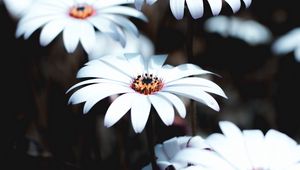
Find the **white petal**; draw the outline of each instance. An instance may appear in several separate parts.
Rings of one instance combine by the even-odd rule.
[[[203,0],[186,0],[187,5],[191,14],[194,19],[197,19],[203,16],[204,10],[203,4]]]
[[[66,26],[63,32],[63,39],[64,45],[68,53],[70,53],[74,52],[79,42],[79,38],[80,32],[83,30],[80,30],[80,24],[79,24],[75,21],[70,20],[70,22]]]
[[[276,54],[283,54],[288,53],[292,51],[298,46],[298,42],[300,41],[300,29],[298,28],[296,28],[289,32],[285,35],[281,37],[274,42],[272,46],[272,51]]]
[[[119,82],[127,83],[129,87],[130,82],[131,84],[132,78],[127,75],[126,72],[122,72],[120,69],[116,69],[117,66],[109,65],[107,63],[96,60],[93,65],[88,65],[80,69],[77,74],[77,78],[89,78],[94,77],[107,79],[112,80]],[[123,70],[128,69],[126,68],[122,68]]]
[[[174,110],[172,104],[162,96],[154,95],[150,95],[148,96],[155,109],[160,117],[164,123],[165,124],[168,126],[172,124],[174,120]]]
[[[212,14],[214,15],[218,15],[220,13],[222,6],[222,0],[207,0],[211,8]]]
[[[210,147],[206,144],[204,139],[200,136],[195,136],[193,137],[189,140],[189,141],[187,145],[187,147],[197,148],[200,149],[205,149]]]
[[[241,143],[243,140],[243,136],[241,131],[236,125],[231,122],[227,121],[221,121],[220,120],[219,125],[224,135],[229,138],[233,140],[239,140]]]
[[[243,1],[245,4],[245,5],[247,9],[250,5],[252,1],[253,0],[243,0]]]
[[[109,20],[102,17],[91,17],[87,20],[90,22],[100,31],[107,34],[113,38],[113,39],[117,40],[119,39],[119,35],[117,33],[117,25],[112,22]]]
[[[146,124],[150,113],[151,105],[151,104],[146,96],[141,94],[137,94],[139,95],[133,103],[131,111],[131,120],[133,128],[136,133],[138,133],[142,132],[145,127]]]
[[[198,66],[193,64],[182,64],[170,69],[161,69],[160,71],[163,77],[165,83],[169,83],[168,82],[180,79],[184,77],[200,75],[205,74],[213,74],[213,73],[202,69]]]
[[[128,93],[124,94],[115,99],[113,102],[109,107],[105,115],[104,120],[104,124],[106,127],[110,127],[113,125],[130,110],[131,107],[133,102],[137,96],[136,93]]]
[[[168,140],[163,142],[163,150],[166,154],[168,158],[173,158],[177,153],[178,151],[179,153],[180,149],[177,138],[178,137],[174,137]]]
[[[128,61],[135,70],[136,73],[140,74],[145,73],[147,69],[145,68],[146,64],[146,62],[145,62],[143,57],[140,54],[136,53],[127,53],[123,55],[127,58]]]
[[[143,9],[142,8],[142,6],[144,2],[144,0],[135,0],[135,7],[139,10]]]
[[[259,130],[244,130],[243,133],[245,141],[246,149],[247,149],[247,153],[251,163],[252,163],[253,167],[267,167],[267,163],[266,159],[268,159],[267,155],[266,155],[264,139],[264,134]]]
[[[173,94],[165,92],[158,92],[157,95],[165,96],[163,97],[169,101],[169,102],[173,104],[173,105],[176,109],[177,110],[179,115],[183,118],[185,118],[186,114],[186,110],[185,105],[180,98]]]
[[[170,5],[171,11],[176,19],[178,20],[183,18],[184,14],[184,10],[185,0],[170,0]]]
[[[133,8],[122,6],[116,6],[108,8],[104,9],[100,9],[102,10],[96,12],[99,12],[101,15],[101,13],[106,14],[108,13],[117,14],[133,17],[140,19],[146,22],[148,21],[147,17],[141,12]]]
[[[297,47],[294,52],[295,58],[297,62],[300,62],[300,47]]]
[[[169,92],[184,96],[185,97],[187,97],[202,103],[208,106],[217,111],[221,110],[220,109],[219,106],[217,102],[213,97],[202,90],[198,88],[193,87],[177,86],[173,86],[169,87],[166,87],[162,89],[162,91]]]
[[[86,52],[89,53],[91,52],[93,48],[96,41],[95,32],[94,28],[90,23],[86,22],[82,22],[81,25],[80,40],[83,47]]]
[[[207,92],[213,93],[221,96],[225,98],[227,98],[227,97],[224,92],[218,85],[211,81],[203,78],[193,77],[189,77],[187,78],[179,79],[171,82],[166,85],[169,86],[198,86],[203,90]]]
[[[154,71],[160,69],[165,62],[167,58],[167,55],[155,55],[150,57],[149,56],[148,67],[148,71],[152,73],[154,73]]]
[[[146,0],[146,2],[149,6],[150,5],[154,4],[157,0]]]
[[[64,29],[65,25],[65,20],[61,19],[57,19],[59,20],[55,20],[51,21],[45,25],[41,32],[40,37],[40,43],[42,46],[46,46],[47,45],[52,41],[53,41],[58,34]]]
[[[133,33],[134,35],[138,36],[139,34],[139,32],[137,28],[131,21],[126,18],[122,16],[114,15],[104,15],[101,17],[105,17],[109,19],[117,24],[121,25],[123,27],[128,31]]]
[[[240,0],[225,0],[230,6],[232,9],[234,13],[238,11],[240,9],[241,5],[241,4]]]
[[[169,160],[165,152],[162,144],[157,144],[157,146],[156,144],[154,148],[155,156],[157,157],[157,161],[167,161]]]

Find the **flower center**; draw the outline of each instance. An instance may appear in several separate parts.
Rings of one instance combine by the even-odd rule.
[[[94,8],[92,6],[84,4],[80,4],[82,5],[78,5],[71,7],[71,8],[69,12],[69,15],[75,18],[80,19],[85,19],[93,15],[95,12]]]
[[[138,92],[145,95],[150,95],[156,92],[161,90],[163,86],[163,84],[162,80],[157,77],[152,74],[145,73],[144,75],[138,75],[133,81],[131,85],[131,88],[137,92]]]

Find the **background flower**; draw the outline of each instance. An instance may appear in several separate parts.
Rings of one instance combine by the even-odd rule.
[[[89,53],[92,49],[96,41],[95,34],[95,29],[107,34],[118,41],[125,47],[126,42],[126,38],[122,29],[129,31],[138,36],[138,30],[134,24],[128,19],[123,16],[134,17],[146,21],[146,17],[141,12],[129,7],[119,5],[128,4],[127,0],[113,0],[109,1],[95,0],[84,0],[80,1],[64,0],[54,0],[50,1],[44,0],[46,1],[40,1],[32,6],[30,11],[19,21],[16,33],[17,38],[23,35],[25,39],[29,38],[38,28],[43,27],[40,36],[40,45],[45,46],[54,40],[56,36],[63,32],[63,39],[65,48],[69,53],[74,52],[79,42],[80,42],[86,52]]]
[[[216,94],[226,98],[226,96],[221,88],[213,82],[196,76],[206,74],[210,74],[211,72],[204,70],[197,66],[192,64],[183,64],[175,67],[168,65],[163,66],[167,56],[165,55],[159,55],[148,57],[144,57],[139,54],[124,54],[124,56],[117,57],[115,56],[105,56],[87,63],[86,66],[80,69],[77,75],[78,78],[95,78],[90,80],[86,80],[71,87],[69,91],[80,86],[86,85],[72,94],[69,101],[73,104],[85,102],[84,107],[84,113],[86,113],[99,101],[109,96],[117,94],[122,94],[112,102],[105,115],[105,124],[108,128],[113,125],[131,109],[131,121],[135,132],[141,132],[144,128],[150,113],[151,104],[153,106],[164,123],[169,126],[174,122],[174,111],[173,107],[175,107],[179,114],[183,119],[186,115],[186,111],[184,103],[175,95],[178,95],[193,99],[206,105],[217,111],[220,109],[216,100],[207,92]]]

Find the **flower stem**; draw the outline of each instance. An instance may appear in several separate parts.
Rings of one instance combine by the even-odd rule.
[[[156,163],[156,158],[154,150],[155,144],[155,120],[154,120],[155,118],[153,113],[150,113],[150,117],[148,121],[148,123],[146,129],[147,139],[148,147],[150,152],[151,160],[152,169],[155,170],[159,170]]]
[[[194,44],[193,45],[194,38],[193,40],[194,32],[194,22],[191,16],[186,15],[187,20],[186,35],[186,50],[187,58],[189,63],[193,63],[194,61],[193,46]],[[197,118],[196,114],[197,110],[196,104],[194,100],[191,100],[190,105],[190,122],[192,131],[192,135],[194,136],[196,135],[197,123]]]

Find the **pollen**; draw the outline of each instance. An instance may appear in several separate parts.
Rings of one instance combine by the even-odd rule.
[[[85,19],[95,14],[95,11],[93,7],[89,5],[83,4],[79,5],[78,5],[71,7],[71,8],[69,12],[69,15],[75,18],[80,19]]]
[[[161,90],[163,86],[163,84],[162,80],[152,74],[150,74],[146,73],[142,75],[138,75],[133,81],[131,85],[131,88],[137,92],[146,95],[150,95]]]

